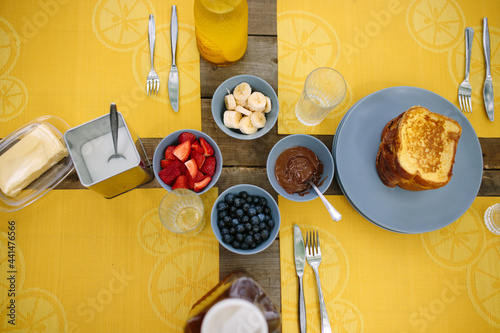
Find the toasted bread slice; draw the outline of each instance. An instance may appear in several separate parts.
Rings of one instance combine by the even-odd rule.
[[[381,142],[376,162],[377,173],[384,184],[390,187],[398,186],[404,189],[416,191],[440,188],[450,182],[458,141],[461,134],[461,127],[455,120],[439,114],[433,113],[424,107],[414,106],[388,123],[382,132]]]

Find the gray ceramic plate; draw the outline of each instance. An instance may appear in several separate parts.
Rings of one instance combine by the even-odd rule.
[[[483,166],[481,148],[476,133],[467,118],[451,103],[435,93],[415,87],[393,87],[376,92],[364,98],[354,105],[344,117],[337,131],[333,146],[334,158],[336,165],[336,173],[343,192],[358,212],[375,224],[389,230],[404,233],[422,233],[440,229],[452,223],[465,213],[475,199],[481,183]],[[375,159],[379,148],[381,131],[387,122],[414,105],[426,106],[430,111],[442,114],[458,121],[462,128],[462,135],[458,144],[452,179],[445,187],[435,190],[413,192],[395,188],[387,188],[380,180],[375,169]]]

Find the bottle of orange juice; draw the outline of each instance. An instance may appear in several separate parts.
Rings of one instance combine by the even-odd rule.
[[[248,20],[248,7],[247,0],[194,0],[194,13],[196,34],[198,50],[203,58],[210,63],[219,66],[228,66],[236,62],[242,58],[247,48]]]

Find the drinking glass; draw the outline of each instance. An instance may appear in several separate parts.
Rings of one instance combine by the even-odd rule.
[[[308,126],[314,126],[322,122],[327,116],[344,98],[346,94],[346,84],[342,75],[334,69],[326,67],[322,67],[311,72],[306,79],[303,90],[296,105],[295,113],[298,120],[302,123]]]
[[[500,235],[500,202],[489,207],[485,212],[484,217],[484,221],[486,226],[491,232],[495,234]]]
[[[186,189],[175,189],[170,192],[161,200],[159,208],[159,216],[162,223],[169,231],[186,236],[193,236],[199,233],[203,228],[205,223],[204,218],[204,207],[202,199],[193,191]]]

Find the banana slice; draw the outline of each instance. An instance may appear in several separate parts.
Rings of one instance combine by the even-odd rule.
[[[236,111],[228,110],[224,112],[223,119],[224,125],[228,128],[235,129],[239,129],[239,122],[242,118],[242,114]]]
[[[248,110],[245,108],[239,105],[238,104],[235,108],[235,112],[236,111],[246,116],[250,116],[252,113],[252,111]]]
[[[246,105],[247,100],[249,97],[251,93],[251,89],[250,85],[246,82],[242,82],[234,88],[233,93],[233,95],[235,99],[237,105],[241,105],[242,106]]]
[[[266,123],[266,117],[263,112],[253,112],[251,116],[250,117],[252,125],[258,129],[264,127]]]
[[[227,110],[235,110],[236,106],[236,102],[233,94],[227,94],[229,95],[225,95],[224,99]]]
[[[259,92],[254,92],[248,97],[247,104],[247,108],[253,111],[261,112],[265,110],[266,106],[266,96],[263,94]]]
[[[257,128],[253,126],[253,125],[249,116],[245,116],[240,120],[239,124],[239,128],[242,133],[247,134],[252,134],[256,132],[257,132]]]
[[[271,99],[267,96],[265,96],[266,101],[266,105],[264,111],[265,113],[269,113],[270,112],[272,108]]]

